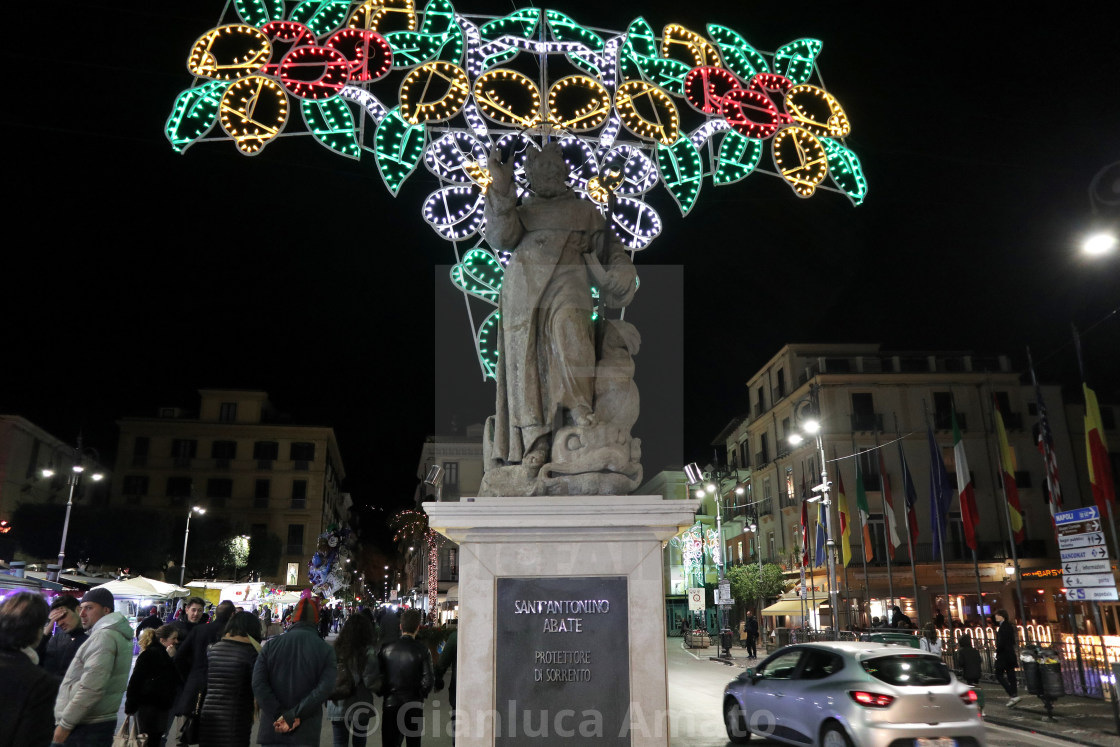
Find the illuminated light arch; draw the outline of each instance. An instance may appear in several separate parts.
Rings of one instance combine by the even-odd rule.
[[[792,126],[783,129],[775,136],[772,145],[772,152],[775,165],[781,175],[800,197],[810,197],[828,174],[828,158],[823,146],[814,134],[803,128]]]
[[[786,110],[794,121],[801,127],[820,137],[844,137],[851,133],[850,124],[843,109],[834,97],[818,87],[806,84],[802,84],[791,88],[785,95]]]
[[[730,91],[742,88],[740,81],[729,71],[721,67],[701,66],[692,69],[684,79],[684,90],[687,101],[697,111],[706,114],[719,114],[722,110],[722,98]]]
[[[188,56],[187,68],[193,75],[213,80],[238,80],[254,74],[268,61],[272,50],[269,38],[259,29],[243,24],[231,24],[214,28],[196,40]]]
[[[694,67],[708,66],[713,67],[722,67],[722,61],[718,51],[712,43],[701,35],[678,24],[669,24],[664,27],[661,51],[662,57],[669,58],[677,47],[683,47],[690,57]]]
[[[447,62],[438,61],[426,63],[409,72],[401,84],[399,98],[402,115],[406,121],[415,124],[449,120],[461,111],[470,93],[470,84],[466,71],[456,65]],[[436,97],[428,99],[432,93]]]
[[[582,132],[597,129],[605,122],[611,111],[611,96],[604,85],[591,77],[577,74],[561,78],[550,86],[548,94],[548,109],[550,121],[561,129]],[[576,105],[564,107],[561,98],[566,99],[576,98]]]
[[[278,75],[281,84],[287,92],[301,99],[324,99],[337,95],[350,80],[351,63],[338,49],[318,46],[301,46],[291,49],[278,66]]]
[[[378,80],[387,75],[392,68],[392,49],[384,38],[374,30],[345,28],[337,31],[328,38],[324,46],[337,49],[350,64],[350,82],[360,83]]]
[[[251,76],[234,82],[222,97],[219,109],[219,117],[222,129],[232,138],[240,151],[247,155],[255,155],[282,130],[288,118],[288,99],[283,89],[273,80],[260,76]]]
[[[721,112],[733,129],[744,136],[755,138],[766,139],[774,135],[782,125],[783,115],[776,107],[769,96],[760,91],[748,89],[734,89],[725,94],[721,101]]]
[[[671,22],[658,33],[641,17],[619,32],[585,28],[564,13],[538,8],[515,9],[501,18],[461,15],[448,0],[426,0],[423,11],[409,0],[230,0],[214,28],[199,37],[188,53],[187,66],[197,77],[176,99],[163,131],[180,154],[197,143],[233,140],[242,153],[253,156],[280,135],[311,138],[342,157],[373,161],[389,192],[396,196],[422,160],[434,181],[420,210],[427,224],[460,255],[467,242],[486,252],[485,241],[475,238],[484,222],[483,197],[491,180],[485,161],[495,146],[513,154],[515,189],[520,196],[528,187],[523,168],[526,155],[547,140],[560,139],[572,166],[571,189],[599,209],[622,243],[634,252],[648,248],[665,225],[652,190],[667,190],[683,215],[694,209],[705,181],[722,188],[757,173],[783,179],[803,198],[821,191],[843,194],[857,206],[867,198],[867,182],[858,157],[842,140],[853,129],[837,99],[825,89],[816,70],[822,43],[798,38],[772,53],[759,51],[731,28],[708,23],[700,33]],[[496,303],[497,286],[491,295],[467,293],[467,308],[484,375],[493,375],[496,312],[476,317],[473,305]],[[508,254],[489,252],[499,268]],[[290,117],[289,109],[297,99],[301,117]]]
[[[522,73],[507,69],[497,69],[486,72],[479,76],[474,85],[474,98],[482,114],[493,121],[526,129],[533,128],[543,121],[541,110],[541,94],[535,83]],[[503,96],[503,89],[509,92],[516,92],[518,88],[522,94],[528,97],[528,104],[522,106],[517,102],[507,101]]]
[[[679,113],[669,94],[660,88],[645,81],[636,80],[623,83],[615,95],[615,108],[623,125],[631,132],[640,138],[668,145],[675,143],[680,134],[679,125],[680,120]],[[644,103],[653,118],[643,115],[637,108],[640,103]]]
[[[366,0],[358,5],[347,21],[347,26],[353,28],[380,31],[380,25],[383,20],[390,19],[402,19],[408,31],[416,30],[417,20],[414,0]]]

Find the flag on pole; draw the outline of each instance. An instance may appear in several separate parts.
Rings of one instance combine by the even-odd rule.
[[[850,534],[851,534],[850,519],[850,514],[843,485],[842,476],[842,472],[837,465],[837,477],[838,481],[837,500],[841,534],[842,556],[843,566],[847,567],[851,559]]]
[[[1006,432],[997,400],[995,406],[995,423],[999,447],[999,457],[1001,472],[1001,479],[1003,483],[1005,496],[1008,506],[1008,514],[1016,545],[1023,543],[1025,534],[1020,504],[1014,475],[1016,468],[1016,461],[1008,441]]]
[[[1102,518],[1108,516],[1108,504],[1116,502],[1115,487],[1109,459],[1109,454],[1097,398],[1094,391],[1083,383],[1086,405],[1085,429],[1089,476],[1094,500],[1100,511]]]
[[[885,526],[887,533],[887,551],[892,560],[895,556],[895,551],[901,543],[897,527],[893,501],[888,474],[886,470],[882,449],[878,449],[879,466],[882,483],[883,503],[886,521]]]
[[[980,523],[975,498],[975,493],[970,472],[968,466],[966,453],[955,413],[955,407],[951,411],[951,416],[954,444],[954,457],[957,486],[966,545],[973,551],[977,551],[976,529]]]
[[[862,529],[863,554],[866,562],[871,562],[874,557],[874,550],[871,540],[869,521],[869,506],[863,481],[860,465],[860,457],[856,455],[856,502]]]
[[[1049,426],[1047,413],[1040,386],[1035,375],[1032,362],[1030,367],[1032,380],[1035,388],[1039,425],[1037,442],[1038,448],[1043,457],[1046,475],[1046,482],[1050,500],[1054,513],[1062,509],[1062,497],[1052,432]]]
[[[815,566],[819,567],[826,563],[826,547],[827,515],[823,501],[818,503],[818,507],[816,533]]]
[[[939,447],[934,437],[932,427],[927,427],[930,455],[930,492],[931,524],[933,544],[933,552],[935,559],[940,557],[940,549],[947,539],[945,535],[948,507],[951,498],[952,488],[949,482],[948,473]]]
[[[904,452],[901,437],[898,444],[904,494],[905,498],[905,509],[911,542],[911,546],[916,547],[919,533],[916,510],[917,494]]]
[[[806,567],[809,563],[808,536],[808,522],[807,501],[802,500],[801,507],[802,552],[802,568]]]

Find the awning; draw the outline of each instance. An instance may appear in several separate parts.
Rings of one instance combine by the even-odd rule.
[[[809,609],[816,609],[827,602],[827,598],[815,600],[809,599],[804,600],[796,599],[783,599],[770,606],[763,609],[761,614],[768,615],[801,614],[806,607]]]

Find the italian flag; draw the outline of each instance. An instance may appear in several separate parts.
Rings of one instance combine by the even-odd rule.
[[[976,505],[974,487],[972,483],[965,450],[954,409],[951,412],[954,447],[954,459],[957,485],[965,539],[967,546],[975,552],[978,548],[976,537],[976,529],[980,523]]]

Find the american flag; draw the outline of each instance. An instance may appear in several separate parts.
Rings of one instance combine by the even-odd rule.
[[[1046,481],[1054,512],[1062,509],[1062,498],[1052,433],[1048,423],[1047,412],[1044,402],[1041,388],[1036,378],[1032,362],[1031,367],[1032,382],[1035,388],[1039,421],[1037,446],[1043,457],[1046,473]]]

